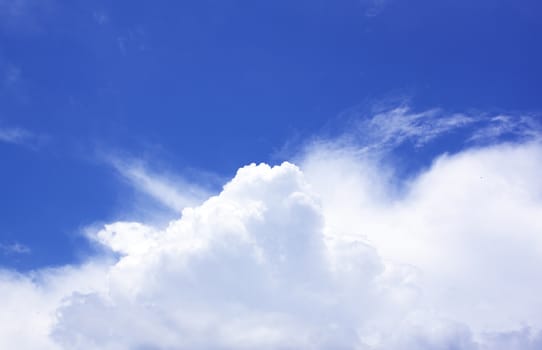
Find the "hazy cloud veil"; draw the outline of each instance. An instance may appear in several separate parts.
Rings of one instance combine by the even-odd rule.
[[[438,119],[442,111],[415,113],[403,108],[378,115],[361,126],[373,134],[370,144],[342,140],[314,142],[292,161],[275,166],[253,164],[240,168],[219,194],[210,197],[200,205],[184,208],[181,216],[162,228],[136,222],[114,222],[88,235],[116,255],[115,259],[97,256],[81,266],[69,266],[20,274],[10,271],[0,271],[1,322],[7,327],[0,329],[0,347],[23,349],[485,349],[538,349],[542,348],[542,190],[542,146],[536,124],[531,119],[500,116],[482,119],[459,114]],[[382,162],[382,151],[408,141],[419,147],[456,128],[472,128],[462,152],[439,155],[428,168],[399,185],[391,162]],[[513,134],[513,141],[496,142],[504,133]]]

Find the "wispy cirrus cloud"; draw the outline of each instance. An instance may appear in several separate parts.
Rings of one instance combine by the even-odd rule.
[[[536,116],[528,115],[515,116],[513,115],[500,114],[495,116],[486,116],[487,120],[485,126],[474,131],[468,141],[473,142],[490,142],[503,136],[526,138],[539,138],[542,130],[542,125]]]
[[[36,150],[37,149],[46,143],[49,138],[45,135],[41,134],[37,134],[29,130],[23,128],[17,127],[6,127],[0,126],[0,142],[17,145],[25,147]]]
[[[0,141],[3,142],[17,144],[26,144],[33,141],[36,136],[28,130],[16,127],[8,128],[4,128],[0,127]]]
[[[178,212],[187,207],[195,205],[201,202],[210,195],[210,192],[200,185],[188,181],[179,176],[168,175],[164,172],[158,173],[151,171],[143,161],[135,159],[108,156],[104,158],[108,164],[112,166],[122,178],[126,180],[134,189],[149,196],[168,208]]]
[[[339,118],[348,123],[348,127],[337,140],[342,140],[347,144],[355,144],[360,151],[369,152],[387,152],[407,143],[416,148],[422,148],[434,141],[453,133],[458,134],[457,138],[464,144],[477,144],[500,141],[504,137],[519,139],[531,139],[540,138],[542,126],[537,115],[514,115],[479,113],[450,113],[441,109],[432,109],[420,111],[416,111],[405,104],[392,108],[383,108],[367,111],[358,107],[354,107],[342,113]]]
[[[419,148],[434,139],[448,132],[468,126],[476,121],[475,118],[462,114],[455,114],[449,115],[438,109],[434,109],[421,112],[413,112],[407,107],[400,107],[378,113],[373,117],[359,124],[357,129],[367,135],[371,135],[372,139],[376,142],[375,147],[383,147],[385,146],[394,147],[407,141],[413,141]]]

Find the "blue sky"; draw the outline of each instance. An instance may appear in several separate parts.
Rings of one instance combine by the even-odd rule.
[[[239,166],[253,162],[281,160],[280,150],[287,144],[294,144],[329,130],[345,128],[341,113],[355,106],[370,106],[386,101],[410,100],[416,109],[441,108],[455,112],[539,111],[542,86],[540,4],[535,1],[343,1],[202,1],[138,3],[115,2],[3,1],[0,7],[2,22],[0,36],[0,71],[3,81],[0,93],[0,127],[19,128],[32,134],[19,142],[2,142],[0,149],[3,160],[0,241],[25,243],[34,253],[26,256],[1,256],[2,263],[19,268],[29,268],[72,261],[80,241],[71,234],[90,222],[110,219],[119,210],[119,196],[126,195],[109,169],[96,159],[96,153],[118,152],[149,161],[153,166],[180,173],[195,169],[230,177]]]
[[[461,175],[478,169],[460,154],[492,163],[493,151],[508,161],[511,153],[502,144],[523,146],[521,156],[535,164],[539,160],[526,143],[540,136],[542,77],[542,5],[539,1],[393,0],[162,1],[146,2],[0,0],[0,264],[3,270],[24,274],[45,268],[73,266],[109,256],[101,245],[117,254],[133,254],[132,248],[118,248],[103,225],[114,222],[141,222],[155,228],[179,217],[181,209],[201,204],[235,176],[239,168],[251,163],[281,164],[284,160],[297,164],[325,200],[335,203],[341,192],[330,194],[324,190],[342,178],[320,162],[346,159],[337,165],[347,184],[354,169],[368,177],[352,182],[354,194],[366,181],[379,183],[384,197],[402,201],[401,193],[424,192],[426,180],[439,171],[435,158]],[[376,248],[383,253],[410,260],[381,241]],[[352,159],[361,155],[367,171],[359,170]],[[324,204],[323,217],[334,220],[333,211]],[[527,177],[533,169],[522,162],[519,166]],[[245,188],[242,175],[230,188]],[[284,171],[294,178],[297,172],[287,167],[269,173]],[[367,197],[380,204],[381,196],[371,192]],[[56,330],[62,344],[74,345]],[[88,237],[104,230],[97,243]],[[459,154],[457,160],[440,157],[444,154]],[[535,184],[524,191],[538,194]],[[329,172],[329,179],[314,175]],[[253,172],[262,174],[269,170],[259,168]],[[378,181],[366,174],[378,173]]]

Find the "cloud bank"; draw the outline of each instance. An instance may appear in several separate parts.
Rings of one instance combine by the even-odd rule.
[[[93,258],[81,266],[69,266],[21,274],[5,270],[0,272],[0,324],[0,348],[35,349],[435,349],[538,349],[542,347],[542,220],[542,143],[535,137],[508,143],[502,142],[469,147],[453,155],[444,154],[400,188],[392,167],[343,142],[317,142],[293,163],[250,165],[240,168],[220,193],[195,206],[183,208],[182,215],[161,228],[138,222],[115,222],[89,233],[89,238],[113,254]]]

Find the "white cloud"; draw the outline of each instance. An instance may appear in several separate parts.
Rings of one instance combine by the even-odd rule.
[[[340,117],[350,121],[349,129],[340,137],[342,142],[348,146],[355,144],[359,151],[367,153],[386,152],[408,142],[417,148],[425,147],[433,141],[452,133],[463,133],[462,137],[467,143],[476,144],[481,144],[494,142],[500,138],[506,136],[518,139],[529,139],[538,138],[542,132],[542,126],[537,120],[536,116],[526,115],[519,116],[503,115],[497,115],[493,116],[481,113],[474,113],[470,114],[458,113],[449,114],[440,109],[432,109],[419,112],[413,111],[408,105],[404,104],[394,108],[382,108],[371,111],[369,115],[362,109],[357,106],[342,113]],[[338,143],[335,139],[334,143]]]
[[[162,228],[135,222],[115,222],[91,234],[91,238],[119,256],[115,261],[99,261],[99,257],[80,267],[67,267],[21,275],[5,271],[0,273],[0,323],[0,347],[23,349],[367,349],[538,349],[542,344],[542,302],[539,296],[542,292],[542,182],[542,143],[533,140],[512,144],[491,144],[436,158],[431,167],[415,177],[403,188],[399,188],[392,169],[384,167],[375,157],[358,152],[356,147],[320,142],[309,149],[296,166],[288,162],[274,168],[264,164],[242,167],[221,193],[182,211],[182,215]],[[401,125],[399,135],[420,133]]]
[[[527,138],[539,138],[542,129],[541,124],[537,122],[535,117],[531,116],[521,116],[519,117],[507,115],[498,115],[490,118],[485,128],[480,128],[471,136],[470,141],[475,142],[489,142],[503,136],[513,136]]]
[[[0,349],[37,349],[52,350],[60,348],[49,335],[55,323],[57,310],[73,292],[86,293],[93,291],[101,291],[105,293],[103,278],[107,272],[104,265],[96,258],[96,262],[76,267],[65,267],[54,269],[45,269],[40,271],[22,274],[0,269],[0,299],[1,303],[0,316]]]
[[[323,214],[327,221],[326,231],[330,235],[348,233],[352,238],[363,237],[375,247],[384,260],[415,267],[424,276],[418,287],[428,306],[449,318],[465,322],[474,330],[481,331],[487,328],[502,330],[520,326],[523,321],[537,327],[542,326],[534,311],[541,307],[538,295],[542,290],[542,276],[538,268],[542,263],[542,223],[537,218],[542,216],[542,186],[538,180],[542,150],[540,143],[528,143],[521,145],[501,145],[465,151],[453,156],[443,156],[437,159],[429,170],[421,174],[411,182],[403,195],[397,196],[389,178],[377,179],[378,173],[373,164],[333,149],[314,150],[303,166],[309,182],[322,189]],[[359,234],[351,233],[353,227]]]
[[[117,157],[113,157],[109,156],[104,159],[126,180],[137,190],[148,195],[170,209],[180,212],[183,208],[201,203],[202,201],[210,196],[209,192],[201,186],[191,183],[183,178],[154,173],[147,168],[143,162],[135,160],[122,160]]]
[[[408,140],[415,140],[417,146],[422,146],[428,142],[445,133],[466,126],[475,122],[475,118],[460,114],[438,116],[442,113],[438,110],[430,110],[419,113],[412,112],[406,107],[401,107],[379,113],[365,123],[361,124],[362,129],[372,133],[376,137],[380,139],[382,144],[390,144],[392,147]]]

